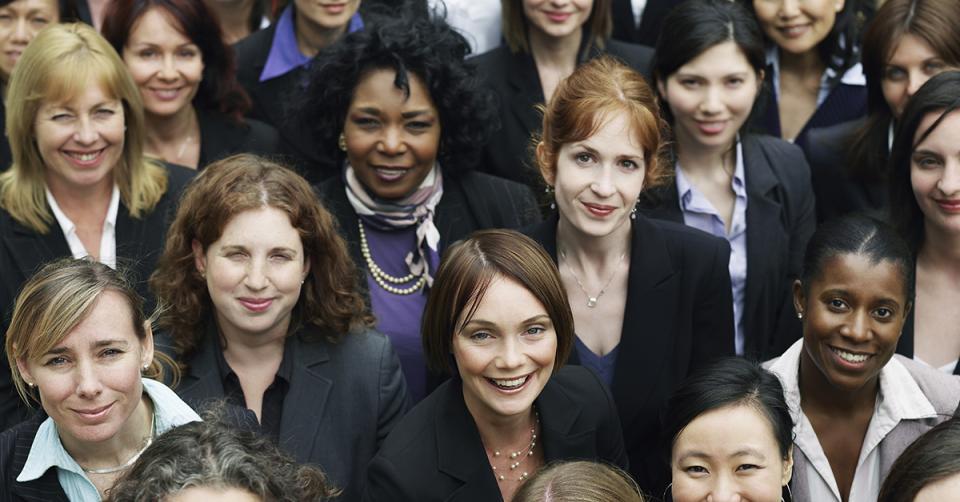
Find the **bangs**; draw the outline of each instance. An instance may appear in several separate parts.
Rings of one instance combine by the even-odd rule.
[[[45,85],[29,93],[28,100],[62,102],[70,101],[90,88],[90,83],[94,81],[105,95],[113,99],[121,99],[117,84],[120,78],[114,65],[106,58],[92,52],[83,50],[65,55],[59,63],[51,66],[50,70],[43,80]]]

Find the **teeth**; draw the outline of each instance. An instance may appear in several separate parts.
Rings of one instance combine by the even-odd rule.
[[[492,379],[495,384],[500,387],[505,388],[515,388],[520,386],[525,382],[528,377],[524,376],[515,379],[503,380]]]
[[[99,152],[95,152],[91,153],[70,153],[69,155],[81,161],[88,162],[94,160],[99,154]]]
[[[848,362],[855,363],[860,363],[866,361],[869,357],[869,355],[863,354],[855,354],[838,349],[834,348],[830,349],[844,360]]]
[[[378,168],[378,171],[383,174],[389,176],[397,176],[402,175],[405,171],[406,170],[400,169],[394,169]]]

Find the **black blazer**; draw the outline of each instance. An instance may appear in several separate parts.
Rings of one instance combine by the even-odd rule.
[[[613,0],[611,7],[613,22],[612,38],[621,41],[655,47],[660,33],[664,17],[676,6],[685,0],[647,0],[646,5],[642,13],[639,28],[634,21],[631,0]]]
[[[0,435],[0,502],[69,502],[67,497],[60,483],[55,469],[51,469],[38,479],[22,483],[15,480],[23,469],[35,437],[40,426],[47,417],[42,411],[35,413],[32,417]]]
[[[12,152],[11,152],[8,138],[6,134],[2,134],[0,137],[0,172],[5,171],[9,168],[12,162]],[[0,99],[0,124],[5,124],[5,105]]]
[[[283,401],[279,436],[280,446],[299,462],[316,464],[323,468],[333,484],[343,490],[342,501],[357,500],[365,477],[367,464],[388,434],[411,406],[398,359],[386,337],[375,331],[349,333],[336,343],[331,343],[317,333],[311,331],[294,334],[288,344],[286,357],[292,357],[292,373],[289,387]],[[209,323],[206,337],[195,354],[186,361],[188,368],[175,392],[187,402],[207,402],[224,398],[224,391],[217,364],[218,351],[222,350],[214,323]]]
[[[218,111],[197,109],[200,133],[200,155],[198,168],[202,169],[211,163],[238,153],[249,153],[264,156],[270,156],[277,153],[280,140],[277,130],[268,124],[250,118],[241,123],[237,123]]]
[[[542,186],[539,171],[534,167],[532,153],[529,148],[532,134],[541,132],[542,117],[535,107],[545,101],[538,73],[532,56],[528,53],[512,53],[507,46],[502,46],[475,57],[475,61],[491,89],[499,96],[501,127],[485,147],[484,159],[479,168],[483,172],[523,183],[534,188]],[[651,48],[608,40],[605,51],[593,46],[582,48],[580,64],[603,54],[616,57],[649,78],[649,67],[653,52]],[[585,32],[584,41],[590,36]]]
[[[728,271],[729,245],[725,240],[679,224],[651,219],[638,215],[632,226],[632,241],[626,307],[611,391],[619,413],[633,476],[646,493],[661,493],[669,480],[669,473],[659,454],[660,412],[675,387],[693,370],[716,358],[734,354],[734,330],[730,280]],[[557,256],[556,230],[558,221],[556,217],[526,229],[526,233],[541,244],[556,262]],[[570,364],[580,364],[575,349],[571,354]]]
[[[475,422],[463,400],[462,381],[457,377],[445,382],[411,411],[389,436],[369,466],[366,489],[362,500],[369,502],[474,502],[486,502],[502,500],[497,482],[491,469]],[[620,427],[610,395],[598,378],[590,371],[574,366],[560,369],[554,373],[535,402],[540,417],[541,433],[538,437],[538,446],[543,448],[545,461],[582,459],[604,461],[626,469],[627,463]]]
[[[783,140],[760,135],[741,136],[747,200],[746,220],[747,271],[743,314],[746,356],[753,359],[764,360],[779,356],[801,335],[801,326],[792,304],[792,283],[800,276],[806,244],[815,229],[814,199],[811,186],[809,166],[799,148]],[[671,183],[652,194],[660,201],[643,209],[651,217],[683,223],[683,216],[675,183]]]
[[[164,246],[167,228],[176,210],[180,194],[196,172],[178,166],[166,165],[168,176],[168,188],[155,207],[153,211],[139,219],[131,217],[123,202],[119,205],[115,232],[118,266],[127,268],[139,294],[146,300],[145,306],[146,312],[153,312],[154,298],[147,285],[147,280],[154,269]],[[71,256],[70,250],[59,224],[52,220],[47,234],[40,234],[14,220],[6,210],[0,209],[0,298],[0,305],[3,315],[1,341],[9,325],[15,301],[23,284],[43,265],[56,259]],[[23,404],[13,388],[8,365],[0,365],[0,430],[5,430],[25,418]]]
[[[853,212],[862,212],[882,220],[887,219],[889,208],[888,184],[884,177],[870,182],[859,180],[851,176],[848,155],[851,142],[867,120],[863,118],[827,127],[809,129],[804,152],[810,165],[812,185],[816,200],[817,221],[821,222]],[[885,171],[887,166],[874,166],[880,172]],[[885,146],[883,153],[889,160],[889,150]]]
[[[904,324],[897,346],[896,353],[900,354],[906,357],[913,359],[914,355],[914,341],[915,333],[914,329],[915,315],[915,307],[909,312]],[[960,363],[958,363],[953,370],[953,375],[960,375]],[[960,406],[958,408],[958,416],[960,416]],[[917,286],[914,282],[914,288]]]

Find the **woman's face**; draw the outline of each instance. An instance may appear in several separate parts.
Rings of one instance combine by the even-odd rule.
[[[348,110],[343,132],[347,157],[359,181],[378,198],[390,200],[403,198],[417,189],[436,163],[441,135],[441,127],[439,114],[422,80],[415,74],[408,72],[409,96],[394,85],[396,73],[393,69],[375,69],[365,74],[358,83]]]
[[[0,7],[0,63],[0,79],[4,82],[8,80],[16,63],[28,44],[38,32],[49,24],[59,22],[59,3],[55,0],[15,0],[6,5]]]
[[[960,474],[955,474],[930,483],[923,487],[914,498],[912,502],[937,502],[950,500],[960,493]]]
[[[462,318],[456,323],[463,326],[453,336],[452,350],[463,385],[464,399],[474,418],[491,421],[506,417],[517,416],[528,412],[550,377],[554,368],[557,349],[557,336],[552,322],[544,307],[530,291],[512,279],[496,275],[490,284],[471,319],[463,325]]]
[[[301,239],[286,213],[273,207],[262,207],[241,212],[232,218],[225,226],[219,239],[203,250],[200,242],[194,241],[193,248],[196,267],[205,277],[209,294],[214,306],[218,325],[227,338],[271,336],[281,338],[286,335],[292,312],[300,296],[302,284],[309,271],[309,263],[305,257]]]
[[[123,59],[140,91],[146,114],[162,117],[169,117],[188,110],[199,88],[204,68],[203,57],[198,46],[181,32],[179,25],[172,23],[172,16],[160,8],[154,7],[146,11],[134,24],[122,53]]]
[[[674,131],[680,146],[697,150],[727,149],[732,145],[739,130],[748,117],[760,88],[761,80],[740,49],[734,42],[724,42],[706,50],[680,67],[663,82],[658,82],[658,89],[663,99],[667,102],[674,117]]]
[[[902,36],[899,41],[894,47],[890,56],[883,68],[881,87],[885,99],[895,118],[899,119],[910,97],[931,77],[944,71],[957,69],[948,65],[925,41],[909,33]]]
[[[122,157],[124,145],[125,121],[123,104],[99,85],[89,85],[68,101],[43,101],[38,109],[34,125],[37,149],[45,167],[45,181],[55,194],[60,190],[78,190],[87,191],[93,187],[105,187],[113,184],[112,171]]]
[[[706,412],[698,416],[683,429],[674,442],[671,454],[672,484],[672,497],[675,502],[709,502],[730,501],[777,502],[781,500],[782,486],[788,483],[792,474],[792,458],[783,459],[771,425],[767,418],[751,405],[731,405]]]
[[[132,322],[133,314],[130,305],[120,293],[108,290],[99,295],[85,318],[58,344],[48,352],[29,360],[18,360],[17,365],[25,381],[36,385],[44,411],[56,422],[58,431],[68,448],[76,444],[97,443],[109,440],[127,427],[137,427],[129,419],[142,403],[141,368],[151,362],[153,357],[153,341],[149,329],[144,340],[138,338]]]
[[[305,22],[315,29],[323,31],[338,30],[342,33],[347,27],[351,18],[359,8],[360,0],[294,0],[295,10],[298,22]]]
[[[192,486],[164,498],[162,502],[262,502],[262,499],[249,491],[239,488],[232,487],[216,488],[201,486]]]
[[[584,23],[589,19],[593,6],[593,0],[522,0],[523,11],[531,29],[549,38],[563,38],[579,32]]]
[[[619,231],[625,234],[629,231],[629,218],[641,191],[645,174],[645,154],[626,112],[619,111],[602,118],[603,122],[594,135],[584,140],[563,145],[556,156],[556,174],[544,173],[547,183],[555,187],[556,204],[562,220],[583,234],[598,237],[609,235]]]
[[[915,148],[911,156],[910,175],[913,192],[918,205],[923,213],[928,236],[934,233],[956,236],[960,234],[960,140],[960,112],[953,111],[919,144]],[[935,122],[942,112],[936,111],[926,115],[917,128],[917,136],[923,133]]]
[[[854,392],[875,381],[881,370],[893,356],[907,314],[912,304],[907,300],[903,272],[890,260],[875,261],[863,254],[846,253],[824,258],[819,274],[812,279],[805,293],[798,280],[794,287],[794,302],[797,312],[802,312],[804,354],[819,370],[830,386],[846,392]]]
[[[762,29],[771,40],[784,51],[794,54],[802,54],[815,49],[819,43],[826,39],[833,29],[837,14],[843,10],[845,0],[753,0],[754,10]]]

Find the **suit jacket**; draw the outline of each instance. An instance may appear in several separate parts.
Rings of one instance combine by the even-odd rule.
[[[152,211],[138,219],[131,217],[122,200],[119,206],[115,231],[118,265],[128,270],[139,294],[146,299],[145,306],[146,312],[153,312],[154,298],[148,289],[147,280],[154,269],[164,246],[167,228],[174,215],[180,194],[195,172],[182,167],[167,165],[168,179],[168,189]],[[40,234],[14,220],[6,210],[0,209],[0,298],[0,305],[3,315],[1,340],[9,326],[16,298],[22,286],[41,266],[55,259],[72,256],[64,234],[55,220],[51,223],[47,234]],[[8,366],[0,364],[0,430],[5,430],[25,418],[23,404],[13,388]]]
[[[640,26],[635,25],[631,0],[612,0],[611,8],[613,20],[613,27],[612,38],[621,41],[655,47],[660,33],[664,17],[676,6],[683,2],[683,0],[647,0],[641,16]]]
[[[638,215],[632,226],[632,240],[626,306],[611,391],[618,410],[633,476],[646,493],[661,493],[669,480],[669,474],[659,455],[660,413],[675,387],[693,370],[716,358],[734,354],[734,331],[731,289],[728,271],[729,245],[725,240],[679,224],[651,219]],[[556,232],[558,219],[553,219],[526,229],[526,233],[541,244],[556,262],[557,256]],[[573,350],[569,364],[579,364],[578,354]]]
[[[523,183],[535,188],[542,186],[539,172],[532,162],[533,157],[529,147],[532,134],[539,134],[542,122],[541,114],[535,108],[545,102],[538,72],[532,56],[528,53],[512,53],[507,46],[502,46],[478,56],[474,60],[491,88],[499,96],[501,129],[494,135],[486,146],[483,161],[479,169],[484,172]],[[594,46],[582,48],[580,64],[603,54],[616,57],[649,78],[649,67],[653,53],[651,48],[609,40],[604,51]],[[585,32],[583,40],[588,41],[589,35]]]
[[[745,340],[745,355],[751,358],[765,360],[779,355],[801,336],[801,323],[796,319],[792,301],[792,283],[800,276],[806,244],[815,229],[815,214],[809,167],[800,149],[780,139],[758,135],[741,136],[747,200],[746,223],[747,270],[743,316]],[[684,223],[675,182],[655,191],[652,198],[645,200],[645,211],[649,216]]]
[[[312,330],[295,333],[288,344],[286,357],[292,357],[292,374],[283,403],[279,435],[280,447],[292,455],[298,462],[316,464],[323,468],[333,484],[344,490],[340,500],[350,501],[358,499],[366,471],[366,466],[383,441],[411,405],[398,359],[386,337],[376,331],[349,333],[336,343],[331,343]],[[222,350],[214,323],[210,323],[204,340],[190,359],[186,361],[188,368],[175,391],[187,402],[207,402],[224,398],[225,394],[218,367],[217,352]]]
[[[69,502],[67,497],[60,483],[55,469],[51,469],[38,479],[22,483],[16,481],[16,478],[23,469],[35,437],[40,426],[48,416],[41,411],[34,414],[30,419],[3,433],[0,437],[0,502]]]
[[[225,115],[213,110],[198,110],[197,115],[199,123],[201,146],[198,168],[202,169],[211,163],[238,153],[250,153],[263,156],[270,156],[277,153],[280,140],[277,130],[273,127],[257,120],[248,119],[241,123],[237,123]]]
[[[5,134],[0,135],[0,172],[6,171],[12,162],[12,154],[7,135]],[[5,124],[5,103],[4,105],[0,99],[0,124]]]
[[[896,353],[912,360],[914,356],[915,320],[915,307],[909,312],[902,329],[901,335],[898,342]],[[960,361],[953,370],[953,375],[960,375]],[[915,289],[916,284],[912,285]]]
[[[497,482],[489,464],[475,421],[464,403],[462,381],[457,377],[445,382],[411,411],[390,435],[369,465],[366,488],[362,500],[370,502],[434,502],[486,502],[502,500]],[[607,462],[626,469],[627,463],[620,428],[611,396],[596,376],[588,370],[578,367],[565,367],[554,373],[535,402],[540,417],[541,431],[536,445],[543,448],[545,461],[582,459]]]
[[[813,128],[808,131],[804,152],[810,165],[813,189],[816,199],[817,221],[821,222],[853,212],[862,212],[879,219],[886,219],[889,205],[888,183],[884,180],[868,182],[851,177],[848,156],[850,144],[865,122],[865,118],[855,120],[821,128]],[[885,166],[875,166],[878,171],[885,170]],[[889,151],[885,149],[884,153],[889,159]]]

